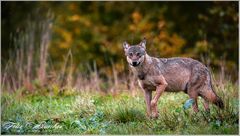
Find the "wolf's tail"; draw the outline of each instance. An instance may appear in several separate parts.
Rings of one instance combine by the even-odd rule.
[[[208,70],[209,73],[208,73],[210,80],[209,79],[209,84],[210,88],[208,90],[206,94],[207,99],[213,103],[221,109],[224,109],[224,103],[222,99],[217,95],[213,87],[212,83],[212,79],[209,71]]]
[[[211,102],[217,106],[222,109],[224,109],[224,104],[222,99],[218,96],[217,95],[212,89],[208,89],[210,90],[205,90],[207,91],[203,93],[203,95],[206,100]]]

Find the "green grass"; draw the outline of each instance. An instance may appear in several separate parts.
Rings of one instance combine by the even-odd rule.
[[[150,119],[145,116],[145,107],[144,98],[141,93],[134,97],[130,96],[127,92],[114,96],[110,95],[103,95],[96,93],[87,92],[62,94],[60,95],[55,94],[39,95],[44,93],[37,93],[33,95],[24,95],[3,93],[1,99],[1,134],[238,134],[239,130],[238,119],[239,121],[238,87],[231,84],[226,84],[221,90],[217,89],[218,93],[223,97],[226,107],[224,110],[220,110],[216,107],[212,105],[210,106],[211,110],[210,114],[204,112],[202,103],[199,101],[200,113],[194,113],[191,108],[184,110],[183,107],[184,103],[189,99],[187,95],[183,93],[164,93],[160,98],[158,107],[159,109],[160,115],[158,119]]]

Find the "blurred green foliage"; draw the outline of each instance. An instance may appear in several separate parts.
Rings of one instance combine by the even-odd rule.
[[[233,76],[238,69],[238,2],[150,2],[93,2],[5,2],[2,2],[2,21],[1,25],[2,33],[2,55],[3,65],[8,56],[8,52],[13,51],[12,36],[13,36],[26,29],[28,21],[37,22],[42,19],[50,11],[54,14],[51,44],[49,48],[49,57],[55,69],[60,69],[70,49],[73,56],[73,70],[82,71],[86,71],[86,63],[92,68],[95,61],[101,75],[112,74],[112,63],[114,67],[120,74],[126,72],[126,66],[125,57],[122,48],[122,42],[126,40],[132,44],[136,44],[145,36],[147,40],[147,50],[150,55],[158,57],[167,57],[184,56],[199,59],[204,58],[210,60],[211,66],[219,67],[221,61],[226,60],[226,68]]]

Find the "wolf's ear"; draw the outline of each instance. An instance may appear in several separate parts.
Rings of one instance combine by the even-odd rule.
[[[125,41],[123,44],[124,51],[127,51],[129,47],[129,44]]]
[[[146,39],[144,38],[140,43],[139,45],[143,48],[146,49]]]

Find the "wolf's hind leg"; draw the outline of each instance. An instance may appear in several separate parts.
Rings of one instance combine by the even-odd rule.
[[[199,96],[204,99],[202,100],[204,101],[203,104],[204,108],[206,112],[210,112],[209,104],[209,100],[205,97],[201,94],[203,93],[200,93]]]
[[[203,105],[206,112],[210,112],[209,103],[210,102],[204,99],[204,101]]]
[[[190,98],[194,100],[194,104],[193,102],[192,107],[194,111],[194,112],[198,112],[199,111],[198,108],[198,102],[197,101],[198,97],[198,93],[196,89],[197,89],[196,86],[196,85],[192,86],[189,86],[188,91],[189,92],[187,92]]]
[[[196,64],[192,69],[191,74],[188,85],[187,92],[191,99],[192,98],[194,101],[193,106],[193,110],[196,112],[200,111],[198,109],[197,99],[200,94],[201,97],[201,92],[204,90],[206,85],[205,85],[207,80],[208,80],[209,75],[208,70],[206,67],[200,64]],[[207,102],[206,105],[207,107]]]
[[[198,112],[199,111],[198,108],[198,102],[197,101],[198,95],[194,93],[189,93],[190,98],[194,100],[194,102],[192,106],[194,111],[194,112]]]

